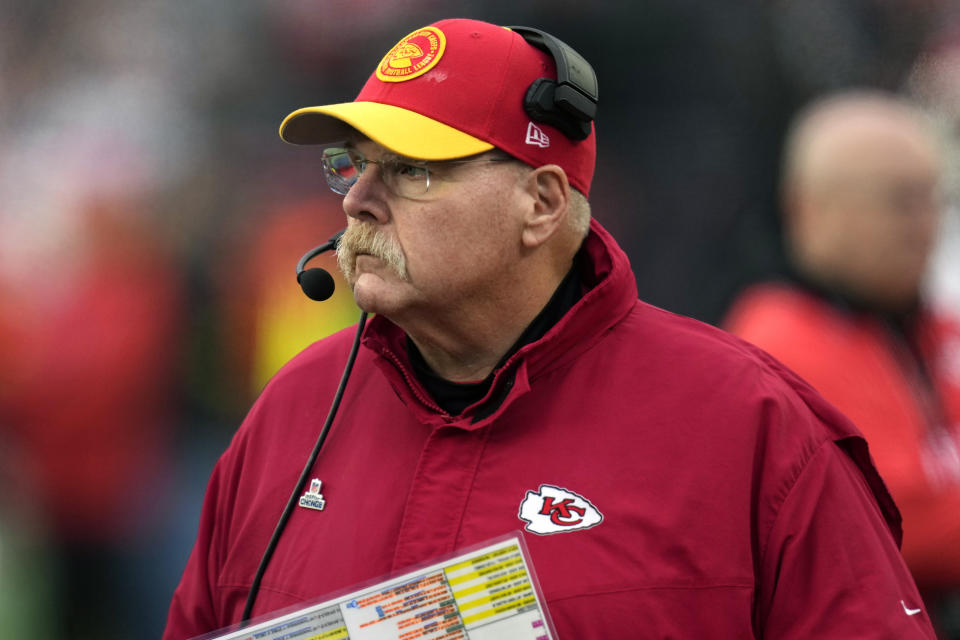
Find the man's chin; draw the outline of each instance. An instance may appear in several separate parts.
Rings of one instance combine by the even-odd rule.
[[[355,279],[351,286],[355,302],[360,309],[369,313],[387,314],[390,308],[390,302],[396,298],[396,283],[387,280],[378,273],[368,272],[360,272],[355,275]]]

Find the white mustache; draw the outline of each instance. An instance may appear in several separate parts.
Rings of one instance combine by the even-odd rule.
[[[381,260],[403,280],[409,280],[405,257],[399,245],[373,225],[365,223],[359,223],[348,227],[338,244],[336,252],[338,265],[350,286],[354,285],[356,272],[356,259],[358,255],[367,254],[375,257]]]

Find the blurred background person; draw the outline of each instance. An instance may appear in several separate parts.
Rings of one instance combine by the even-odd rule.
[[[4,368],[0,404],[3,408],[4,445],[16,471],[6,489],[28,505],[36,532],[54,544],[43,551],[42,572],[57,615],[40,610],[50,630],[69,638],[123,638],[142,616],[136,609],[157,595],[138,574],[149,573],[149,559],[163,557],[172,457],[173,405],[170,401],[176,379],[177,352],[170,347],[179,343],[183,302],[176,271],[139,218],[126,210],[137,203],[112,199],[96,201],[76,215],[84,221],[76,231],[83,259],[54,286],[57,298],[22,296],[11,324],[18,340],[5,345],[12,365]],[[113,594],[112,610],[103,599],[104,594]]]
[[[863,430],[880,471],[904,517],[903,553],[933,612],[945,594],[960,588],[960,323],[930,310],[920,294],[942,212],[941,155],[924,113],[903,99],[876,91],[849,91],[820,98],[800,113],[790,131],[785,146],[782,183],[782,208],[786,246],[793,274],[789,280],[753,285],[733,305],[725,323],[727,329],[764,348],[808,380]]]

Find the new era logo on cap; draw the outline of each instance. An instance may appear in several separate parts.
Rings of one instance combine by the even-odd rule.
[[[527,129],[525,142],[529,145],[534,145],[543,148],[548,148],[550,145],[550,138],[543,130],[532,122],[529,122]]]

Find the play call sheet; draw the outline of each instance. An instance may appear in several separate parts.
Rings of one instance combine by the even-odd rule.
[[[512,537],[479,549],[352,593],[221,635],[205,636],[208,640],[411,640],[422,638],[433,640],[549,640],[553,638],[545,608],[540,599],[525,551],[518,537]]]

